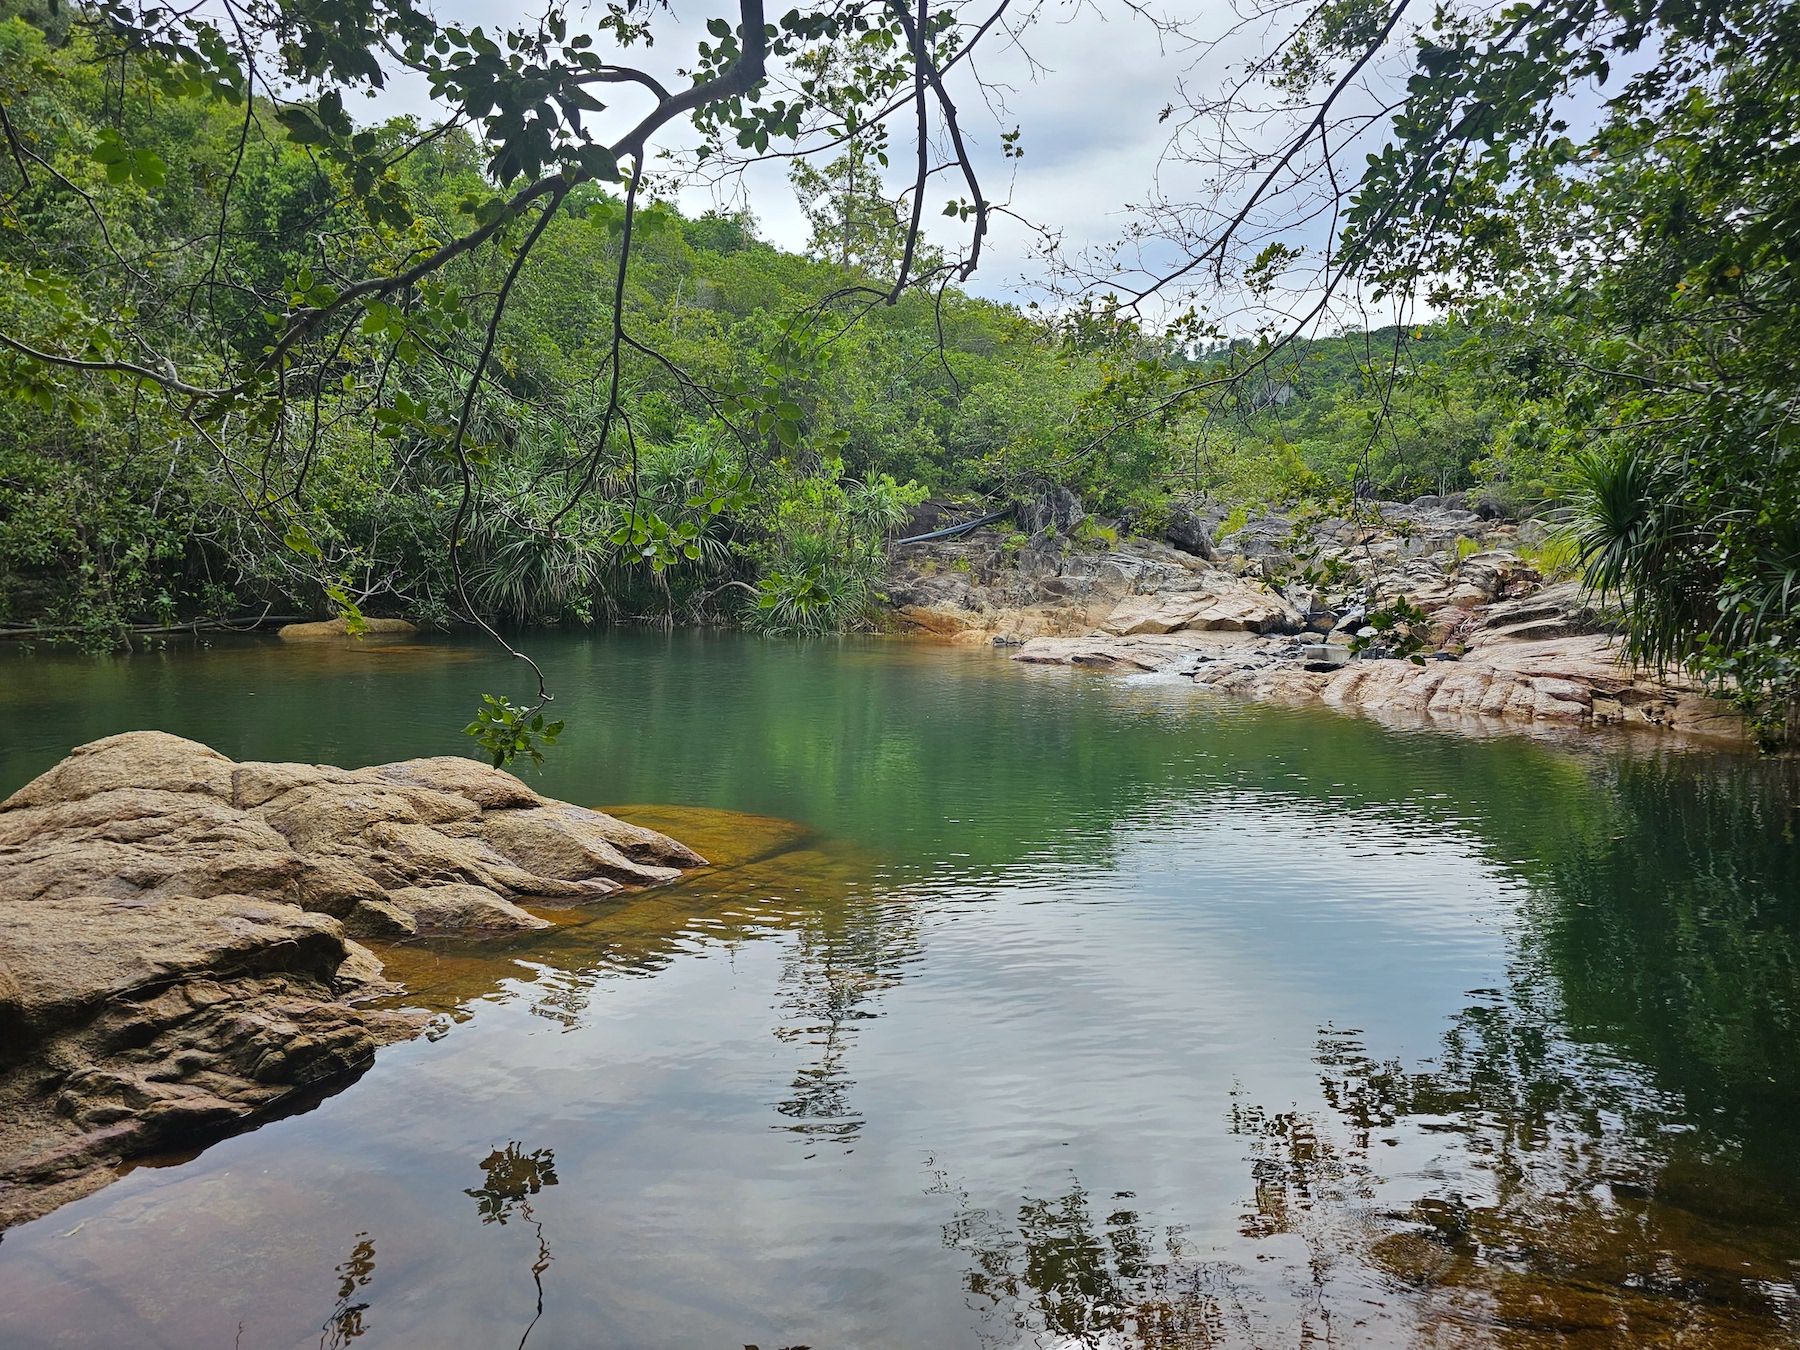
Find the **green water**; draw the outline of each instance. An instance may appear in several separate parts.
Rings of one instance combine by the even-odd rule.
[[[312,1108],[152,1167],[0,1239],[0,1346],[529,1347],[1718,1346],[1800,1346],[1800,866],[1789,770],[1641,739],[1560,744],[1397,730],[1316,710],[1263,709],[1171,683],[1027,669],[984,652],[867,640],[798,645],[712,634],[629,634],[535,642],[571,730],[534,786],[578,803],[631,805],[725,861],[681,886],[594,908],[587,922],[503,944],[426,943],[384,954],[439,1024]],[[297,649],[251,642],[100,663],[42,655],[0,655],[0,791],[10,791],[85,739],[152,726],[205,740],[231,756],[360,764],[464,749],[458,730],[484,689],[524,693],[517,670],[473,645]]]

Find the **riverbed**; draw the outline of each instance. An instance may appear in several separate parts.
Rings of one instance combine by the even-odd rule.
[[[532,640],[568,730],[532,787],[676,834],[715,863],[676,885],[549,916],[555,929],[502,942],[424,941],[380,952],[433,1029],[301,1109],[187,1156],[151,1159],[102,1191],[0,1237],[0,1345],[154,1347],[1127,1347],[1800,1345],[1800,865],[1792,768],[1641,736],[1479,739],[1233,700],[1178,682],[1021,667],[996,654],[868,637],[794,644],[728,634],[626,632]],[[460,732],[483,692],[528,694],[524,668],[483,646],[437,641],[294,646],[245,638],[108,659],[0,652],[0,794],[97,736],[151,726],[203,741],[233,758],[365,764],[467,750]]]

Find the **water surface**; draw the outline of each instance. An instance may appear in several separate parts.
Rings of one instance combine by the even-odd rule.
[[[989,653],[865,639],[794,645],[726,635],[628,633],[535,642],[571,729],[534,786],[678,833],[718,864],[679,885],[560,915],[556,930],[501,943],[427,942],[383,953],[437,1025],[310,1109],[152,1167],[0,1239],[0,1345],[12,1346],[879,1347],[1800,1346],[1800,858],[1788,774],[1744,758],[1677,751],[1650,739],[1558,744],[1399,731],[1317,710],[1264,709],[1169,683],[1020,668]],[[360,764],[464,749],[460,728],[483,689],[523,694],[518,671],[480,647],[446,644],[292,648],[259,641],[96,662],[43,654],[0,657],[0,791],[9,791],[86,739],[156,726],[246,757]]]

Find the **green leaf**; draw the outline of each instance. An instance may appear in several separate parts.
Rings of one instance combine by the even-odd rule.
[[[276,113],[276,120],[287,132],[290,139],[297,144],[308,145],[328,143],[331,138],[330,133],[308,108],[296,106],[282,109]]]
[[[96,162],[108,166],[125,163],[130,159],[132,153],[121,141],[116,131],[109,128],[102,133],[97,143],[92,156]]]
[[[551,746],[564,729],[564,721],[545,722],[540,705],[535,708],[520,708],[506,699],[485,693],[476,717],[464,730],[488,756],[495,768],[503,768],[519,755],[526,755],[536,766],[545,763],[539,746]]]
[[[284,543],[291,551],[317,560],[323,557],[323,551],[300,521],[290,521],[284,535]]]
[[[134,153],[134,175],[139,183],[147,189],[161,188],[166,183],[166,166],[160,157],[153,152],[146,149],[141,149]]]
[[[616,159],[608,147],[601,145],[583,146],[579,154],[579,162],[598,182],[616,182],[622,177]]]

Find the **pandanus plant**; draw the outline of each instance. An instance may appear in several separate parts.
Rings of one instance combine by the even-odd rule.
[[[1767,749],[1794,744],[1800,724],[1800,663],[1794,641],[1800,633],[1800,521],[1788,500],[1795,488],[1779,445],[1747,438],[1727,452],[1728,432],[1721,428],[1702,446],[1676,453],[1645,441],[1621,439],[1577,458],[1569,484],[1587,587],[1602,597],[1616,597],[1625,612],[1627,656],[1662,672],[1679,665],[1700,676],[1747,713],[1752,732]]]

